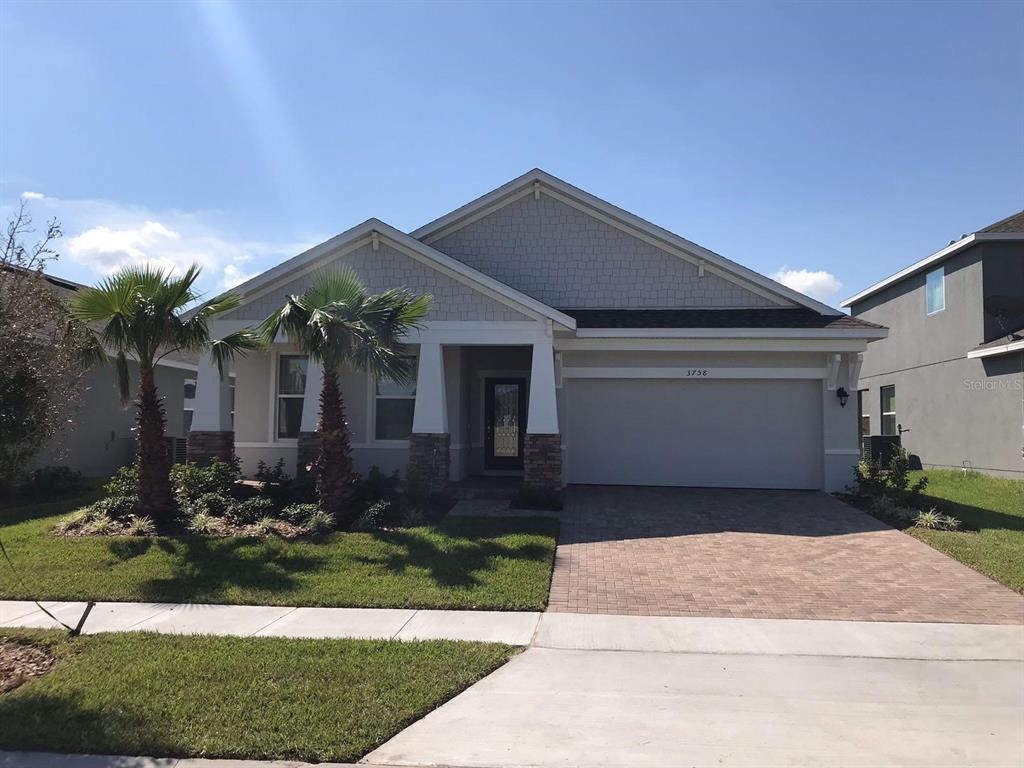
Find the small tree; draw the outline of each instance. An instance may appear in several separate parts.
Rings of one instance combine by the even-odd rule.
[[[26,204],[23,200],[17,211],[7,222],[0,257],[0,488],[13,484],[33,457],[71,420],[80,391],[80,384],[85,368],[82,362],[82,352],[88,341],[87,329],[73,319],[67,302],[58,288],[46,279],[43,272],[49,262],[58,258],[52,244],[62,235],[56,219],[49,221],[40,239],[30,246],[24,241],[35,232]]]
[[[106,360],[108,352],[113,355],[115,376],[123,403],[130,400],[129,359],[137,361],[139,367],[137,459],[139,509],[159,523],[168,523],[173,517],[175,510],[170,473],[170,462],[164,442],[165,415],[155,382],[155,367],[164,356],[179,351],[213,353],[222,377],[234,355],[256,347],[258,342],[253,332],[247,328],[217,340],[211,339],[208,323],[214,316],[238,307],[241,299],[234,293],[226,294],[185,316],[185,309],[200,298],[193,287],[200,271],[194,264],[180,278],[148,266],[126,268],[108,278],[95,288],[84,290],[72,300],[74,314],[94,329],[99,360]]]
[[[415,296],[407,290],[391,290],[369,296],[364,285],[352,270],[343,268],[316,275],[310,288],[300,296],[289,296],[285,304],[261,324],[259,334],[264,344],[271,345],[281,331],[315,362],[322,364],[324,371],[320,403],[320,453],[316,463],[318,495],[321,507],[344,527],[351,525],[354,517],[354,490],[349,432],[338,374],[343,365],[400,382],[408,381],[412,372],[409,360],[403,353],[402,336],[421,322],[429,308],[430,296]]]

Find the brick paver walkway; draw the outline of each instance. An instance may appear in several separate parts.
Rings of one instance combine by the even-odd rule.
[[[1024,623],[1024,597],[918,541],[823,493],[805,492],[579,486],[568,489],[549,601],[549,611],[646,615],[751,617],[1009,624]]]

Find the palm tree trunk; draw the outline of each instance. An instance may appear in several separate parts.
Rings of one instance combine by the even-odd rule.
[[[170,465],[165,443],[165,416],[163,406],[157,392],[153,369],[142,369],[141,374],[140,389],[137,403],[138,411],[138,428],[139,512],[152,518],[158,525],[170,523],[174,519],[175,507],[170,478]]]
[[[339,527],[345,529],[351,526],[355,516],[354,499],[355,493],[349,430],[345,417],[344,405],[336,370],[325,367],[320,402],[320,452],[317,463],[317,490],[321,509],[334,517]]]

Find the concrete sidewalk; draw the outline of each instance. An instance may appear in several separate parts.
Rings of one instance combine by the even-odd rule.
[[[648,617],[524,612],[284,607],[104,602],[96,605],[83,627],[84,634],[117,631],[151,631],[159,633],[311,638],[356,638],[410,640],[443,639],[494,642],[566,650],[781,655],[948,660],[1024,660],[1024,625],[937,624],[896,622],[847,622],[810,620],[737,619],[702,617]],[[44,628],[59,627],[30,601],[0,601],[0,626]],[[68,624],[77,623],[85,603],[44,603],[45,607]]]
[[[521,612],[343,608],[101,602],[95,606],[83,628],[83,634],[128,631],[150,631],[158,633],[311,638],[352,638],[410,640],[446,639],[528,645],[534,635],[540,616],[538,612]],[[30,601],[0,601],[0,627],[55,628],[61,627]],[[42,602],[46,609],[70,626],[77,623],[85,607],[83,602]]]

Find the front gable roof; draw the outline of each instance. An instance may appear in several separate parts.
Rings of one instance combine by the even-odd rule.
[[[301,275],[323,266],[340,250],[365,242],[384,241],[406,255],[441,273],[531,317],[547,319],[569,329],[575,329],[576,325],[572,318],[419,241],[378,219],[372,218],[268,270],[236,287],[234,291],[240,295],[244,305]]]
[[[539,169],[533,169],[525,174],[412,232],[412,237],[430,244],[530,194],[537,197],[546,194],[584,211],[595,218],[623,230],[671,255],[681,258],[758,294],[771,297],[783,304],[791,303],[809,308],[823,315],[839,315],[839,311],[794,290],[607,202]]]

